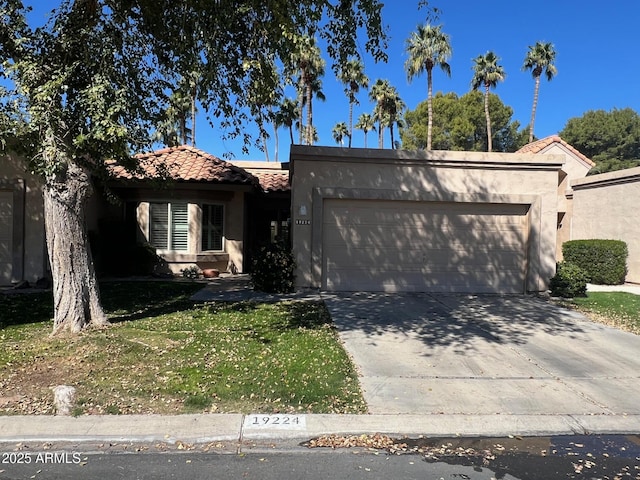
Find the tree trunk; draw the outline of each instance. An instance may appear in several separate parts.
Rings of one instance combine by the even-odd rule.
[[[191,144],[194,148],[196,145],[196,104],[197,90],[197,86],[193,87],[191,102]]]
[[[349,108],[349,133],[348,148],[352,147],[353,125],[353,103],[352,99],[353,97],[354,96],[350,97]]]
[[[86,203],[92,192],[92,187],[88,172],[71,159],[55,159],[64,161],[64,169],[53,177],[48,178],[44,190],[44,203],[45,225],[48,253],[51,265],[53,282],[54,318],[53,335],[66,330],[76,333],[89,326],[103,326],[109,323],[101,305],[97,280],[91,256],[84,216]],[[62,155],[58,150],[57,155]]]
[[[278,125],[276,121],[272,119],[274,119],[273,111],[271,106],[269,106],[268,109],[270,114],[270,118],[273,120],[274,136],[274,141],[275,145],[274,152],[274,161],[277,162],[279,161],[279,144]]]
[[[312,119],[313,121],[312,102],[312,98],[313,94],[311,82],[307,82],[307,127],[306,125],[307,132],[307,145],[313,145],[313,126]]]
[[[486,121],[487,131],[488,152],[492,152],[492,138],[491,125],[489,109],[489,96],[490,92],[487,84],[485,92],[485,100],[484,105]]]
[[[293,126],[293,122],[290,126],[289,124],[290,140],[290,145],[293,145],[294,143]]]
[[[364,131],[364,148],[367,148],[367,133],[368,133],[365,129]]]
[[[382,120],[379,121],[378,136],[378,148],[383,149],[383,133]]]
[[[426,150],[432,150],[432,134],[433,120],[432,97],[432,69],[427,70],[428,94],[427,100],[428,104],[428,122],[427,141]]]
[[[534,94],[532,110],[530,124],[529,143],[533,143],[534,133],[534,126],[535,118],[537,107],[539,90],[540,80],[540,76],[536,76],[535,81]]]

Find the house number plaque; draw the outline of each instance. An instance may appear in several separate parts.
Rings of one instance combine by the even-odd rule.
[[[269,415],[251,414],[246,416],[243,423],[245,429],[271,429],[294,430],[306,430],[306,419],[305,415]]]
[[[297,219],[295,222],[296,225],[311,225],[311,220],[305,220]]]

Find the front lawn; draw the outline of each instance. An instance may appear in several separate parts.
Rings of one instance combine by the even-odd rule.
[[[75,414],[187,413],[204,412],[270,412],[361,413],[366,410],[353,366],[338,340],[325,307],[321,303],[294,302],[275,304],[236,303],[195,305],[187,299],[203,285],[185,282],[122,282],[104,284],[101,288],[103,303],[113,325],[106,329],[89,331],[78,336],[49,337],[52,328],[50,294],[0,295],[0,414],[53,414],[51,387],[63,384],[77,388]]]
[[[578,297],[571,300],[568,304],[596,321],[628,331],[636,334],[640,334],[640,296],[631,293],[623,292],[590,292],[587,297]]]

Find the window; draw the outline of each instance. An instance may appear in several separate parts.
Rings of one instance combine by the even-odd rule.
[[[185,203],[150,203],[150,241],[151,245],[158,249],[165,250],[184,251],[188,250],[188,235],[189,231],[188,218],[188,205]]]
[[[223,251],[224,225],[224,209],[222,205],[216,205],[204,204],[202,207],[202,232],[201,251]]]

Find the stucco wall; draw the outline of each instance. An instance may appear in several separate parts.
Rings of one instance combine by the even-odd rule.
[[[573,194],[573,215],[571,229],[571,239],[610,239],[626,241],[629,251],[627,282],[640,283],[640,227],[635,210],[640,203],[640,167],[587,177],[572,182]]]
[[[0,157],[0,190],[7,192],[13,192],[13,214],[14,218],[12,247],[13,253],[13,265],[10,282],[14,283],[22,280],[33,282],[45,276],[47,271],[42,192],[40,183],[37,177],[28,173],[23,159],[13,154]]]
[[[171,273],[180,274],[181,270],[197,264],[200,269],[215,268],[223,272],[243,273],[244,199],[245,191],[221,192],[186,191],[174,192],[171,197],[164,197],[158,196],[152,201],[176,201],[187,202],[190,220],[189,233],[188,252],[157,252],[167,263],[167,267]],[[201,203],[214,203],[224,205],[224,252],[200,252],[201,224]],[[140,241],[149,241],[149,201],[141,201],[137,209],[137,218],[141,236]]]
[[[292,209],[293,249],[297,264],[296,279],[298,287],[319,287],[318,261],[313,252],[322,228],[322,219],[317,217],[318,203],[323,201],[322,192],[332,191],[339,198],[354,198],[358,195],[364,195],[368,198],[377,198],[428,201],[453,201],[495,203],[531,203],[533,207],[530,220],[531,232],[529,236],[527,289],[531,291],[545,290],[549,279],[555,272],[558,173],[565,160],[564,155],[500,154],[434,151],[430,152],[413,152],[390,150],[292,146],[290,158],[292,163]]]

